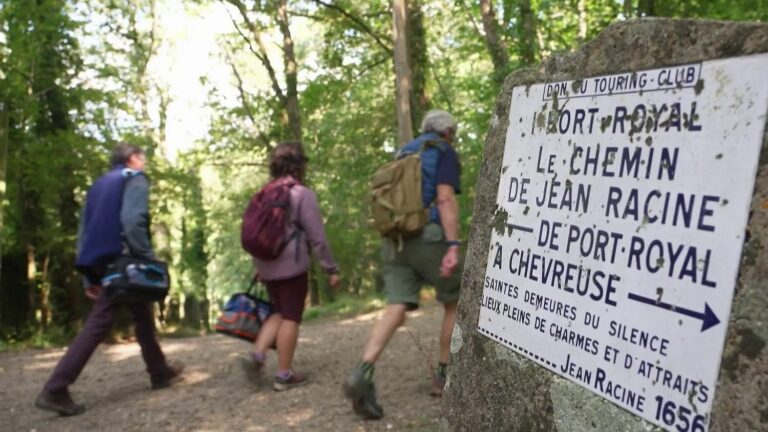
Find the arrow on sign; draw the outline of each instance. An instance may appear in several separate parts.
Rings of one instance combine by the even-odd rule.
[[[705,301],[704,312],[702,313],[680,307],[631,293],[628,294],[629,299],[664,309],[685,315],[702,321],[702,332],[720,323],[720,321]]]

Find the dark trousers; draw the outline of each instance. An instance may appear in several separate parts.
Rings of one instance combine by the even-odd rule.
[[[57,365],[44,388],[48,392],[54,394],[63,394],[67,392],[70,385],[74,383],[97,347],[108,335],[114,323],[120,305],[111,305],[103,291],[96,301],[84,327],[69,347],[64,356]],[[162,380],[168,370],[165,358],[156,338],[153,316],[150,303],[133,303],[125,305],[131,314],[135,325],[135,334],[141,348],[142,356],[152,381]]]

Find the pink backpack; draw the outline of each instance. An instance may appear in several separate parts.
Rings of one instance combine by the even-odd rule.
[[[294,180],[287,181],[278,179],[269,183],[252,197],[243,215],[241,230],[241,243],[243,248],[254,257],[266,261],[276,259],[288,243],[298,235],[299,231],[295,230],[289,237],[288,234],[290,211],[290,189],[298,183]]]

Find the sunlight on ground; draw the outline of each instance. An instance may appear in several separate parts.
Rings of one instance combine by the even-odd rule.
[[[358,324],[366,322],[374,321],[378,320],[383,313],[383,309],[365,314],[363,314],[350,318],[339,321],[339,325],[347,325]],[[410,319],[414,318],[418,318],[424,315],[424,307],[407,313],[407,318]]]
[[[57,363],[57,359],[52,359],[54,360],[36,362],[32,364],[27,364],[23,366],[23,371],[45,370],[52,369]]]
[[[246,428],[240,430],[243,430],[247,432],[263,432],[267,431],[267,428],[258,426],[249,426]],[[202,428],[200,429],[196,429],[197,431],[202,432],[221,432],[221,428],[212,428],[210,429],[206,428]]]
[[[172,354],[184,352],[191,351],[198,349],[198,347],[196,344],[189,342],[181,342],[169,343],[165,341],[161,344],[164,353],[168,354]],[[195,340],[194,338],[190,340]],[[136,344],[137,348],[139,346]]]
[[[292,427],[296,427],[301,425],[301,423],[305,422],[313,417],[315,410],[306,408],[301,410],[293,411],[287,417],[287,425]]]
[[[137,356],[140,354],[140,349],[137,343],[127,344],[115,345],[110,347],[106,350],[106,354],[111,362],[118,362],[123,361],[129,358]]]
[[[378,319],[382,311],[376,311],[369,313],[360,315],[347,319],[342,320],[338,323],[341,325],[346,325],[372,321]]]
[[[299,343],[304,344],[315,344],[318,342],[314,339],[316,338],[309,337],[306,337],[300,336],[298,340]]]
[[[199,371],[193,371],[185,370],[182,376],[182,383],[185,385],[192,385],[201,383],[208,380],[212,377],[211,373]]]
[[[62,349],[64,350],[58,350],[50,352],[37,354],[34,355],[34,360],[57,360],[64,354],[62,353],[66,351],[66,349]]]
[[[119,362],[134,357],[139,356],[141,351],[139,344],[135,341],[130,343],[118,344],[109,346],[105,351],[105,353],[111,362]],[[181,353],[182,352],[194,350],[195,348],[194,344],[182,342],[183,343],[162,343],[162,349],[165,355]]]

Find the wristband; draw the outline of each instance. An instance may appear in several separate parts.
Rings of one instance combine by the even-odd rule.
[[[461,241],[457,240],[451,240],[445,242],[448,247],[455,246],[459,246],[461,245]]]

